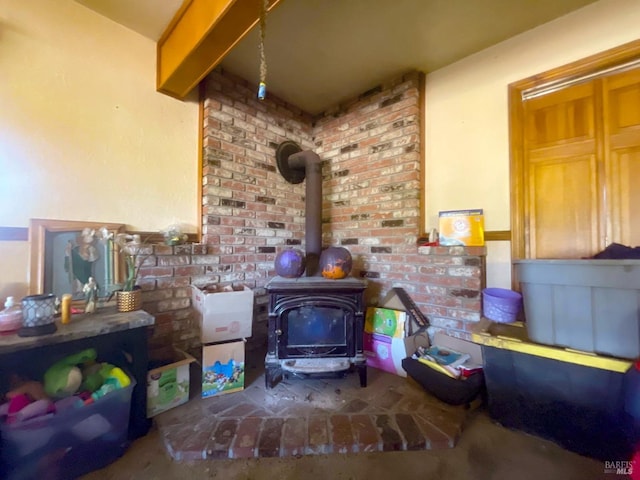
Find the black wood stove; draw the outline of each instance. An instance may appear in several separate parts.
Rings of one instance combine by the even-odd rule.
[[[285,375],[306,376],[339,376],[354,368],[359,373],[361,386],[366,387],[366,364],[363,352],[364,303],[365,282],[354,278],[335,280],[326,279],[320,276],[293,278],[274,277],[266,286],[269,297],[268,351],[265,360],[265,377],[267,388],[273,388]]]
[[[305,191],[305,276],[297,278],[276,277],[270,280],[265,287],[269,295],[268,330],[268,349],[265,361],[265,376],[267,388],[272,388],[287,374],[302,376],[332,376],[341,375],[354,367],[359,373],[361,386],[366,386],[366,364],[363,351],[364,303],[365,282],[356,278],[326,279],[320,275],[318,265],[321,252],[322,180],[321,158],[310,150],[303,151],[293,141],[286,141],[280,144],[276,152],[277,166],[284,179],[293,184],[306,180]]]

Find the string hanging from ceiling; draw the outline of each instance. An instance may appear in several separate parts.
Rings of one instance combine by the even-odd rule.
[[[259,22],[260,30],[260,40],[259,44],[260,54],[260,79],[257,96],[259,100],[264,100],[266,96],[266,83],[267,69],[265,49],[266,16],[267,14],[269,0],[263,0],[261,9]]]

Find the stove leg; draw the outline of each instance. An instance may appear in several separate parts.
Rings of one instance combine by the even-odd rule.
[[[271,365],[267,364],[265,367],[265,385],[268,390],[274,387],[283,380],[283,373],[282,369],[279,364]]]
[[[355,365],[360,379],[360,386],[364,388],[365,387],[367,386],[367,368],[366,363],[360,363],[362,364],[357,364]]]

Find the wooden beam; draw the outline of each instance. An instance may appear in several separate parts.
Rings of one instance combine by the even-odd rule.
[[[171,96],[182,99],[214,68],[218,65],[227,54],[259,21],[263,0],[191,0],[184,3],[157,44],[157,90]],[[282,0],[269,0],[268,10],[271,11]]]

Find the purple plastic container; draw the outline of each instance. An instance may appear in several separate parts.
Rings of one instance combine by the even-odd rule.
[[[497,288],[485,288],[483,291],[483,313],[485,317],[499,323],[510,323],[515,321],[522,308],[523,303],[521,294],[512,290]]]

